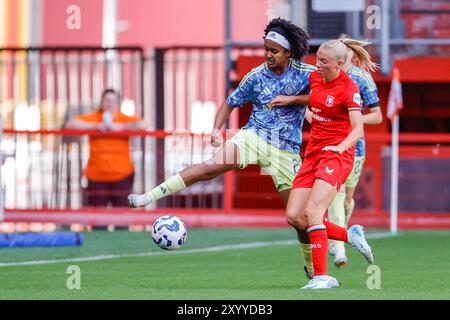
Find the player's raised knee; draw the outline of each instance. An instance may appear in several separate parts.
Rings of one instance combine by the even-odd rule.
[[[293,215],[288,211],[286,211],[286,222],[290,225],[294,227],[296,227],[296,221],[297,221]]]

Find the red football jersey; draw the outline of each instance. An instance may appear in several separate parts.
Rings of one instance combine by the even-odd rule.
[[[361,101],[359,88],[347,74],[341,70],[337,78],[327,83],[326,83],[316,70],[310,76],[310,102],[309,106],[312,113],[311,132],[309,142],[305,152],[305,156],[319,152],[326,146],[337,146],[344,140],[351,131],[351,125],[349,117],[349,110],[355,110],[361,112]],[[346,150],[353,153],[355,148],[353,147]]]

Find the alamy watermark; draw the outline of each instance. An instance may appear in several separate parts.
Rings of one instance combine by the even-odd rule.
[[[381,288],[381,270],[379,266],[375,265],[369,265],[366,272],[370,275],[367,280],[366,282],[367,286],[368,289],[372,290],[377,289],[375,290],[380,290]]]
[[[67,277],[66,283],[66,287],[70,290],[75,290],[73,289],[80,290],[81,288],[81,270],[79,266],[77,265],[71,265],[67,268],[66,273],[66,274],[70,275]]]
[[[292,171],[294,177],[300,168],[301,162],[300,158],[293,156],[289,157],[285,155],[292,153],[298,155],[295,150],[283,151],[283,150],[297,144],[282,138],[287,134],[282,135],[279,130],[259,130],[257,133],[250,129],[246,130],[238,129],[226,129],[223,135],[222,132],[216,141],[211,144],[211,134],[197,135],[193,135],[187,132],[182,131],[178,131],[172,136],[166,138],[166,142],[170,147],[168,158],[173,159],[172,166],[178,171],[187,166],[206,162],[210,164],[223,165],[238,164],[244,166],[251,164],[259,164],[261,168],[261,174],[266,175],[270,172],[278,171],[281,165]]]
[[[377,5],[371,5],[367,7],[366,12],[367,15],[366,20],[366,26],[369,30],[380,29],[381,29],[381,10],[379,6]]]
[[[377,5],[371,5],[366,8],[366,27],[370,30],[381,29],[381,8]],[[66,27],[70,30],[81,30],[81,8],[77,5],[71,5],[66,8],[66,13],[69,15],[66,20]]]
[[[71,5],[66,8],[66,13],[69,15],[66,20],[66,27],[70,30],[80,30],[81,28],[81,10],[79,6],[75,5]]]

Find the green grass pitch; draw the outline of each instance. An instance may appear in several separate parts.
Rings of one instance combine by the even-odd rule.
[[[372,275],[367,273],[368,266],[363,257],[348,247],[349,265],[336,269],[329,258],[329,274],[335,276],[343,285],[339,288],[328,290],[306,291],[298,289],[307,282],[302,272],[303,264],[299,249],[294,240],[294,232],[289,229],[190,229],[186,245],[175,253],[161,250],[152,241],[148,232],[133,233],[126,231],[107,232],[97,231],[85,234],[85,244],[81,247],[0,249],[0,299],[208,299],[268,299],[272,300],[281,299],[450,299],[450,231],[403,231],[396,237],[371,238],[377,235],[372,230],[366,233],[374,251],[375,261],[381,272],[381,289],[367,289],[367,279]],[[65,284],[69,276],[66,272],[69,265],[78,265],[81,271],[81,289],[69,290]],[[44,264],[19,265],[24,262],[40,260]],[[89,261],[80,261],[85,256]],[[91,260],[96,256],[100,260]]]

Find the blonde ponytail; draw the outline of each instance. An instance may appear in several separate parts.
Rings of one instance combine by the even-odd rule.
[[[338,40],[340,41],[346,46],[352,50],[354,54],[358,59],[360,63],[360,67],[364,70],[370,72],[374,72],[379,68],[378,64],[374,63],[371,59],[370,55],[364,47],[370,44],[370,42],[357,40],[349,38],[342,38]]]

